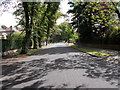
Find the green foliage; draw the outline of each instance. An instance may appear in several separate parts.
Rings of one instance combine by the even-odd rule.
[[[22,53],[26,53],[27,52],[29,47],[28,47],[31,39],[33,39],[32,41],[34,48],[37,48],[37,46],[41,47],[41,43],[46,41],[47,43],[49,39],[50,41],[51,39],[51,37],[50,36],[52,32],[51,31],[55,24],[57,19],[62,15],[60,12],[58,12],[60,2],[43,2],[45,3],[37,2],[23,2],[18,4],[18,9],[14,12],[14,16],[15,14],[19,20],[19,21],[18,25],[22,25],[25,29],[25,37],[23,41],[24,41],[22,47]]]
[[[38,49],[32,49],[28,51],[27,54],[28,55],[30,55],[36,52]]]
[[[23,32],[19,32],[17,31],[11,34],[8,34],[7,37],[8,40],[23,40],[25,36],[25,33]]]
[[[54,29],[54,38],[52,38],[56,40],[54,41],[62,41],[71,42],[75,42],[76,38],[77,40],[77,35],[74,31],[71,25],[71,24],[68,23],[68,22],[64,22],[60,24],[55,26]]]
[[[75,32],[76,33],[72,34],[72,42],[76,42],[74,41],[78,40],[78,38],[79,38],[77,33]]]
[[[2,49],[3,52],[10,50],[17,49],[21,49],[23,40],[25,35],[24,32],[14,32],[13,34],[9,34],[7,37],[7,40],[3,40],[2,45],[3,46]]]
[[[12,39],[15,40],[23,40],[25,36],[25,33],[23,32],[14,32],[13,36],[12,34]]]
[[[79,40],[82,42],[88,42],[86,43],[90,42],[95,43],[97,41],[101,42],[99,43],[105,43],[102,41],[105,41],[107,43],[111,42],[106,40],[109,40],[107,39],[111,40],[110,39],[111,34],[115,32],[118,28],[118,21],[120,21],[116,18],[120,15],[117,16],[115,13],[116,11],[115,5],[111,2],[69,2],[70,6],[73,7],[72,9],[68,11],[68,13],[72,13],[73,14],[72,23],[71,23],[74,28],[76,28],[79,35]]]

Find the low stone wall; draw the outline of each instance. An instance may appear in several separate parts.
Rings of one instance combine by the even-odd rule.
[[[10,50],[2,53],[2,57],[11,57],[16,55],[19,54],[19,50],[17,49],[13,50]]]
[[[107,49],[120,50],[120,45],[116,45],[104,44],[90,44],[80,43],[78,44],[83,46],[95,48]]]

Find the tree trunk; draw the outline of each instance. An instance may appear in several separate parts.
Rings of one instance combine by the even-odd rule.
[[[37,49],[37,38],[35,34],[33,37],[34,44],[33,48],[36,49]]]
[[[40,27],[43,22],[47,14],[48,11],[49,13],[50,3],[47,3],[47,8],[41,20],[39,26],[40,24]],[[41,44],[41,40],[40,31],[38,31],[39,38],[38,36],[39,47],[43,46]],[[46,46],[48,42],[48,36],[46,40]]]
[[[41,44],[41,38],[39,36],[38,40],[39,44],[39,47],[43,46]]]
[[[34,33],[33,40],[34,44],[33,48],[36,49],[37,49],[37,42],[36,31],[33,27],[34,25],[33,21],[34,13],[34,2],[32,2],[32,5],[30,17],[31,21],[30,19],[30,26],[31,32],[33,28],[34,29]]]
[[[41,33],[38,29],[37,33],[39,36],[38,37],[38,41],[39,47],[43,46],[41,44]]]
[[[29,44],[31,36],[31,30],[33,26],[33,22],[34,10],[34,3],[33,1],[31,11],[29,16],[29,11],[28,2],[23,2],[23,6],[25,15],[25,22],[26,20],[25,31],[26,31],[25,34],[26,32],[25,37],[23,41],[23,44],[21,54],[23,54],[27,53],[27,52],[29,49]],[[30,17],[30,18],[29,19],[29,17]]]
[[[27,2],[23,2],[23,6],[25,15],[25,19],[26,23],[25,28],[25,36],[23,42],[21,53],[22,54],[23,54],[27,53],[30,39],[31,33],[31,31],[29,27],[29,16],[28,11],[29,13],[28,7],[28,3]]]
[[[48,44],[48,40],[50,32],[50,29],[49,24],[48,22],[48,26],[46,38],[46,46]]]

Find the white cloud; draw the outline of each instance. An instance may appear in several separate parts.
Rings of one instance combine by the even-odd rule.
[[[17,23],[16,24],[17,19],[16,21],[15,16],[12,15],[12,13],[14,10],[12,8],[8,11],[10,12],[5,12],[1,15],[3,16],[0,16],[0,25],[6,25],[7,27],[11,26],[15,26]],[[61,0],[60,9],[61,7],[60,11],[64,14],[68,13],[67,12],[70,8],[68,4],[68,0],[63,0],[62,2]],[[60,18],[56,21],[57,23],[58,24],[59,24],[65,21],[66,19],[62,17]]]
[[[61,10],[60,11],[64,14],[66,14],[68,10],[69,8],[70,10],[70,6],[68,4],[68,0],[64,0],[62,1],[61,2],[60,6]]]
[[[70,6],[68,4],[68,0],[64,0],[62,1],[61,2],[60,6],[60,10],[63,14],[67,14],[67,12],[70,8]],[[62,18],[64,17],[59,18],[56,22],[57,22],[57,26],[58,25],[63,22],[67,20],[66,19],[70,18],[69,19],[71,18],[71,14],[67,16],[70,16],[67,18]]]
[[[1,15],[3,16],[0,16],[0,25],[6,25],[7,27],[11,26],[15,26],[17,24],[16,21],[15,16],[12,15],[12,13],[5,12]]]

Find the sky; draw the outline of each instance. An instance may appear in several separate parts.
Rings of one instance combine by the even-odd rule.
[[[1,15],[3,16],[0,16],[0,25],[4,25],[8,27],[12,25],[13,26],[17,24],[16,22],[15,15],[14,17],[11,13],[7,12],[5,12]]]
[[[11,9],[10,8],[10,12],[5,12],[1,15],[0,16],[0,25],[6,25],[7,27],[14,26],[18,23],[15,22],[18,20],[16,20],[14,15],[12,15],[12,12],[15,10]],[[60,9],[61,7],[60,11],[64,14],[67,14],[65,13],[69,10],[67,9],[70,9],[69,5],[67,4],[68,2],[68,0],[63,0],[62,2],[61,0]],[[57,20],[57,25],[65,21],[65,20],[62,16],[61,18]]]
[[[68,4],[68,0],[63,0],[60,5],[60,9],[61,7],[60,11],[64,14],[68,13],[67,12],[70,8],[70,6]],[[57,24],[59,24],[65,21],[65,18],[61,17],[61,18],[57,20]],[[71,15],[70,16],[71,18]]]

